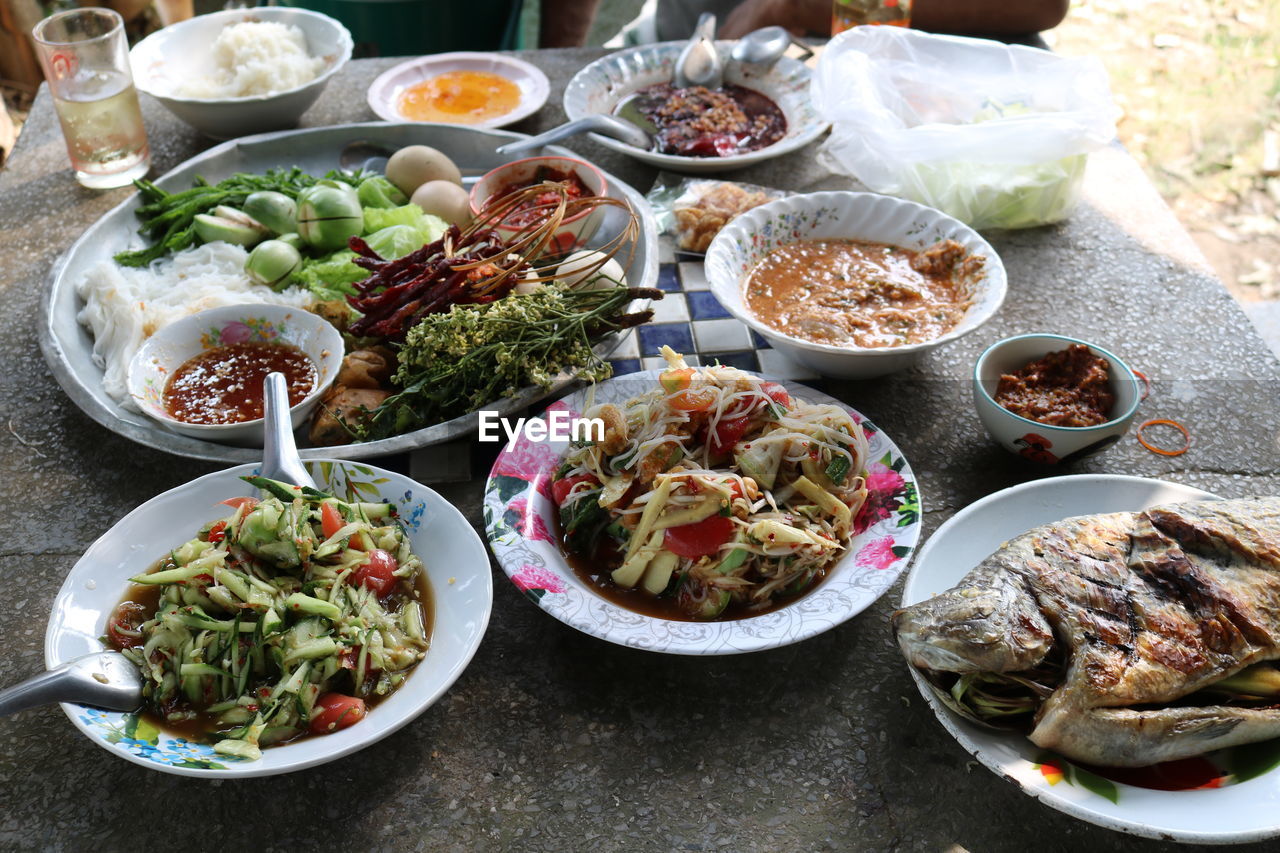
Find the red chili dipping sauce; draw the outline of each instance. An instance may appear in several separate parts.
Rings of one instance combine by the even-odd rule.
[[[244,422],[264,417],[263,381],[272,371],[285,374],[290,406],[296,405],[314,389],[317,378],[316,367],[307,355],[295,347],[281,344],[240,343],[205,350],[180,366],[166,384],[162,398],[165,411],[174,418],[187,423],[212,425]]]
[[[1073,344],[1064,350],[1050,353],[1010,374],[1001,375],[994,401],[1012,413],[1043,424],[1068,427],[1090,427],[1110,421],[1115,398],[1109,383],[1110,366],[1108,360],[1095,354],[1085,345]]]
[[[554,182],[563,185],[568,202],[594,195],[575,172],[540,165],[532,178],[503,185],[487,205],[494,206],[507,196],[520,190],[546,182]],[[550,190],[528,198],[502,221],[516,228],[536,225],[545,218],[549,207],[558,204],[560,193]],[[572,215],[572,209],[566,213]]]

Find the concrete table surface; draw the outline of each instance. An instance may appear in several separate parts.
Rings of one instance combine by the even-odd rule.
[[[163,775],[114,758],[77,732],[56,707],[0,719],[0,849],[106,849],[168,847],[235,849],[626,850],[1153,850],[1173,847],[1090,826],[1049,809],[978,765],[945,733],[911,683],[888,629],[900,586],[844,626],[793,647],[741,657],[690,659],[616,647],[564,627],[524,599],[495,567],[495,604],[489,632],[471,666],[444,698],[401,732],[354,756],[289,776],[222,784]],[[1277,490],[1276,398],[1280,367],[1130,156],[1115,147],[1092,157],[1082,208],[1066,224],[991,236],[1009,271],[1009,298],[994,321],[900,376],[823,387],[865,412],[897,441],[919,475],[927,531],[982,495],[1029,479],[1064,473],[1111,472],[1172,479],[1233,497]],[[53,595],[84,548],[141,501],[216,467],[169,456],[119,438],[73,408],[49,374],[36,342],[37,308],[49,268],[81,231],[127,195],[126,189],[96,194],[75,184],[47,90],[42,90],[0,185],[0,413],[0,685],[41,670],[43,635]],[[1047,330],[1083,338],[1118,352],[1153,380],[1141,417],[1176,417],[1192,430],[1193,449],[1175,459],[1152,455],[1129,436],[1108,452],[1063,471],[1033,467],[995,447],[976,420],[966,379],[980,350],[1005,335]],[[302,120],[305,127],[373,119],[364,90],[393,60],[351,62]],[[796,190],[849,186],[816,165],[816,146],[733,175],[738,179]],[[156,175],[212,145],[144,96]],[[558,98],[567,80],[600,50],[528,52],[551,79],[553,96],[543,110],[514,129],[535,133],[563,120]],[[479,528],[482,480],[496,448],[475,445],[472,482],[439,487]],[[581,139],[569,145],[644,191],[654,171]]]

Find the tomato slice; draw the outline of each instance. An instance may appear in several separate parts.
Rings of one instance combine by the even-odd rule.
[[[144,644],[144,638],[140,635],[134,635],[140,625],[150,617],[146,606],[138,602],[126,600],[119,604],[108,620],[107,631],[107,638],[110,645],[117,650],[139,647]]]
[[[789,394],[784,387],[777,383],[767,381],[762,384],[762,389],[766,396],[782,407],[789,409],[792,405],[792,401]]]
[[[317,700],[310,723],[310,732],[317,734],[327,734],[350,726],[362,720],[367,713],[364,700],[359,698],[337,693],[329,693],[321,695]]]
[[[225,539],[225,530],[227,526],[227,521],[218,521],[209,529],[207,541],[215,545]]]
[[[701,521],[670,528],[665,531],[663,547],[679,556],[694,558],[716,553],[722,545],[730,540],[734,533],[735,524],[731,518],[715,515]]]
[[[668,398],[670,405],[674,408],[682,411],[693,412],[705,411],[711,408],[716,399],[713,391],[708,388],[700,388],[698,389],[688,389],[680,392]]]
[[[659,382],[662,388],[668,393],[673,393],[690,388],[694,372],[693,368],[683,368],[681,369],[669,369],[659,374]]]
[[[749,415],[736,418],[721,419],[710,433],[709,440],[709,447],[714,455],[725,455],[731,453],[734,447],[747,431],[750,421]]]
[[[321,504],[321,515],[322,531],[325,538],[329,539],[346,524],[340,513],[334,505],[326,502]]]
[[[220,504],[228,506],[238,510],[241,506],[245,506],[247,510],[252,510],[259,502],[258,498],[248,497],[235,497],[219,502]]]
[[[580,474],[555,481],[552,485],[552,496],[557,506],[562,506],[577,483],[588,482],[599,485],[599,481],[592,474]]]
[[[395,585],[397,578],[393,575],[398,565],[395,558],[390,552],[380,549],[374,549],[368,552],[368,561],[355,570],[352,576],[352,584],[357,585],[362,585],[372,590],[380,598],[388,594]]]

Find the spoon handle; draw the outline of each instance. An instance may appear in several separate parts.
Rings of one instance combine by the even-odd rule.
[[[34,707],[59,701],[68,697],[68,689],[74,681],[69,665],[63,665],[53,670],[47,671],[10,687],[0,690],[0,716],[11,714]]]
[[[136,709],[142,703],[142,688],[141,677],[136,667],[117,652],[103,652],[78,658],[0,691],[0,716],[15,713],[29,708],[60,701],[70,701],[115,710],[127,711]]]
[[[650,142],[645,132],[613,117],[602,114],[593,114],[571,121],[527,139],[505,144],[496,149],[497,153],[503,155],[515,154],[540,148],[586,132],[596,132],[642,149],[647,148]]]
[[[802,52],[801,56],[795,57],[799,61],[806,61],[815,55],[814,49],[802,39],[793,35],[791,38],[791,44],[798,48]]]
[[[262,476],[299,486],[316,487],[316,483],[303,465],[297,451],[290,419],[286,381],[283,373],[273,372],[264,379],[264,436]]]

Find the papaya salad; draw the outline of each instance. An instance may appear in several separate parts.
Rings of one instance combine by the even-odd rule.
[[[791,397],[784,387],[726,365],[693,369],[669,347],[662,348],[669,367],[658,376],[658,387],[621,405],[594,405],[584,415],[603,421],[603,437],[572,445],[552,484],[565,550],[603,594],[631,609],[683,620],[738,618],[759,614],[813,588],[849,546],[854,520],[867,494],[862,475],[868,452],[866,438],[847,411],[836,405],[807,403]]]
[[[246,477],[265,497],[228,499],[230,514],[203,527],[195,538],[175,549],[149,572],[130,579],[135,585],[109,621],[106,642],[134,662],[143,673],[145,706],[160,726],[212,744],[216,752],[247,759],[259,759],[262,748],[312,734],[326,734],[361,722],[368,706],[396,690],[429,649],[429,598],[422,566],[390,503],[344,502],[322,492],[259,477]]]

